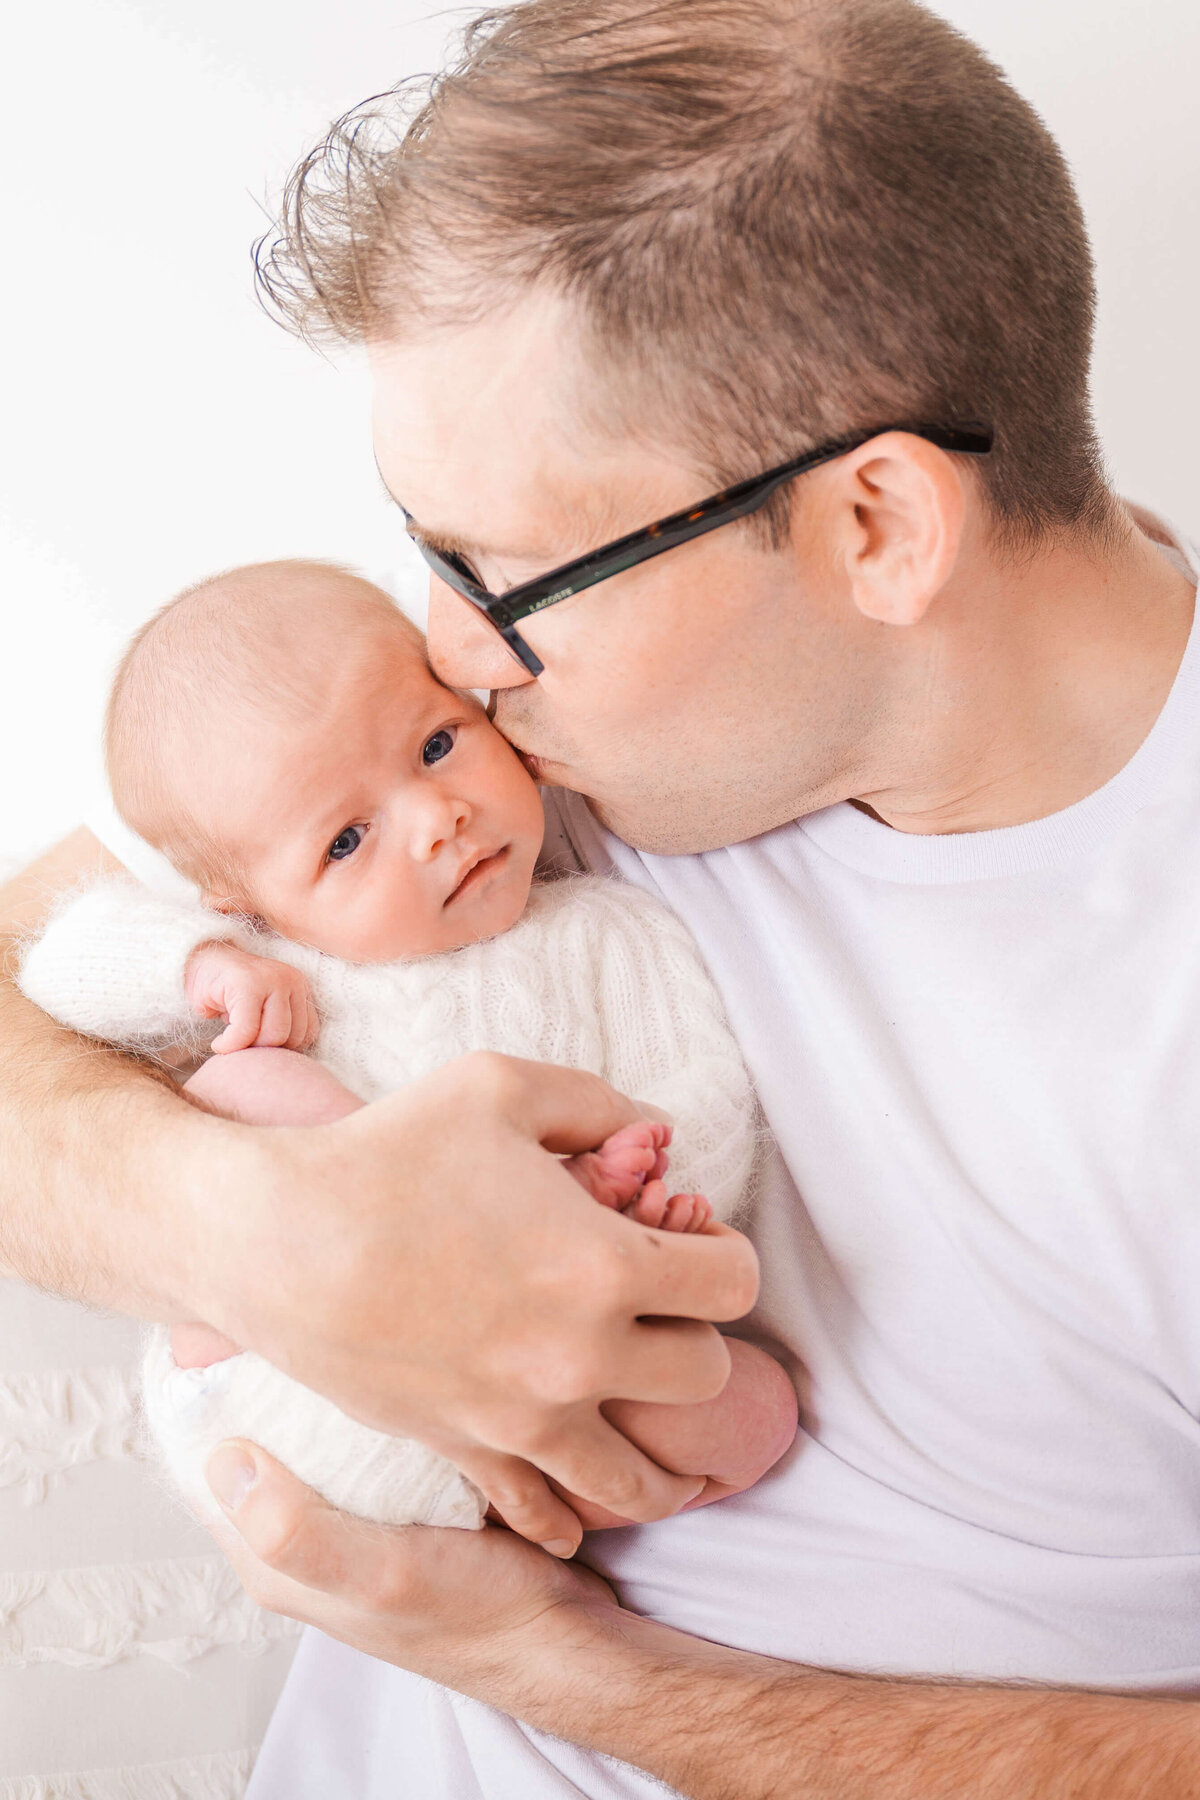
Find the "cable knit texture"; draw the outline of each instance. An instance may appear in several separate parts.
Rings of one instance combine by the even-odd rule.
[[[183,965],[196,945],[218,936],[301,969],[308,978],[323,1025],[314,1055],[364,1100],[373,1100],[471,1050],[488,1050],[590,1070],[621,1090],[669,1110],[675,1122],[670,1186],[707,1194],[719,1218],[733,1218],[749,1189],[757,1138],[755,1102],[747,1073],[697,949],[683,925],[653,897],[615,881],[580,877],[535,887],[521,920],[504,936],[436,956],[381,965],[352,965],[191,905],[160,900],[128,880],[108,880],[72,897],[26,954],[20,982],[26,994],[66,1025],[112,1042],[158,1048],[195,1042],[196,1026],[183,994]],[[261,1442],[327,1498],[346,1509],[385,1522],[482,1524],[483,1497],[452,1465],[420,1446],[370,1431],[249,1353],[197,1375],[175,1369],[161,1329],[149,1336],[144,1374],[147,1412],[172,1473],[195,1498],[208,1498],[201,1471],[211,1447],[235,1434]]]

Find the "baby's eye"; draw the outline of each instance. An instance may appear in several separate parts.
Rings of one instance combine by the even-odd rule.
[[[422,757],[426,766],[432,766],[447,756],[454,745],[455,737],[451,730],[443,729],[433,735],[423,746]]]
[[[364,834],[363,828],[352,826],[345,829],[333,842],[328,850],[327,857],[329,861],[344,860],[353,854],[361,844]]]

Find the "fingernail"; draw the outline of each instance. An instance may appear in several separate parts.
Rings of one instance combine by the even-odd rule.
[[[575,1553],[577,1546],[572,1540],[550,1540],[543,1543],[542,1547],[553,1556],[563,1559],[570,1559]]]
[[[221,1445],[213,1453],[206,1466],[206,1478],[212,1492],[225,1509],[231,1513],[237,1510],[257,1477],[256,1465],[245,1452],[233,1445]]]

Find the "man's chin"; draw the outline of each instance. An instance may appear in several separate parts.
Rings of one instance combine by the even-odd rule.
[[[586,776],[567,763],[538,756],[513,745],[519,758],[538,787],[561,788],[579,795],[600,824],[632,848],[644,854],[671,855],[697,854],[724,847],[735,840],[713,834],[711,818],[682,819],[680,806],[665,809],[661,794],[641,806],[637,801],[623,802],[595,794]]]
[[[642,809],[636,806],[625,806],[584,794],[589,809],[602,827],[640,853],[649,855],[676,856],[699,854],[727,846],[728,841],[705,830],[701,820],[682,822],[677,814],[665,816],[656,808]]]

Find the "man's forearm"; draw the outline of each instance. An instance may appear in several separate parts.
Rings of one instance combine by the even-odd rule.
[[[1085,1800],[1191,1800],[1200,1790],[1200,1713],[1190,1701],[1102,1695],[1063,1690],[900,1681],[832,1674],[721,1648],[605,1606],[593,1612],[567,1608],[542,1635],[541,1651],[511,1662],[492,1693],[476,1692],[534,1725],[648,1771],[693,1800]]]
[[[69,1296],[148,1317],[178,1317],[177,1297],[193,1253],[185,1220],[172,1214],[172,1182],[163,1153],[170,1140],[173,1171],[186,1166],[186,1133],[217,1125],[179,1100],[170,1080],[148,1067],[57,1026],[20,994],[12,979],[20,940],[36,929],[58,890],[112,864],[89,834],[80,832],[0,890],[0,1271]]]

